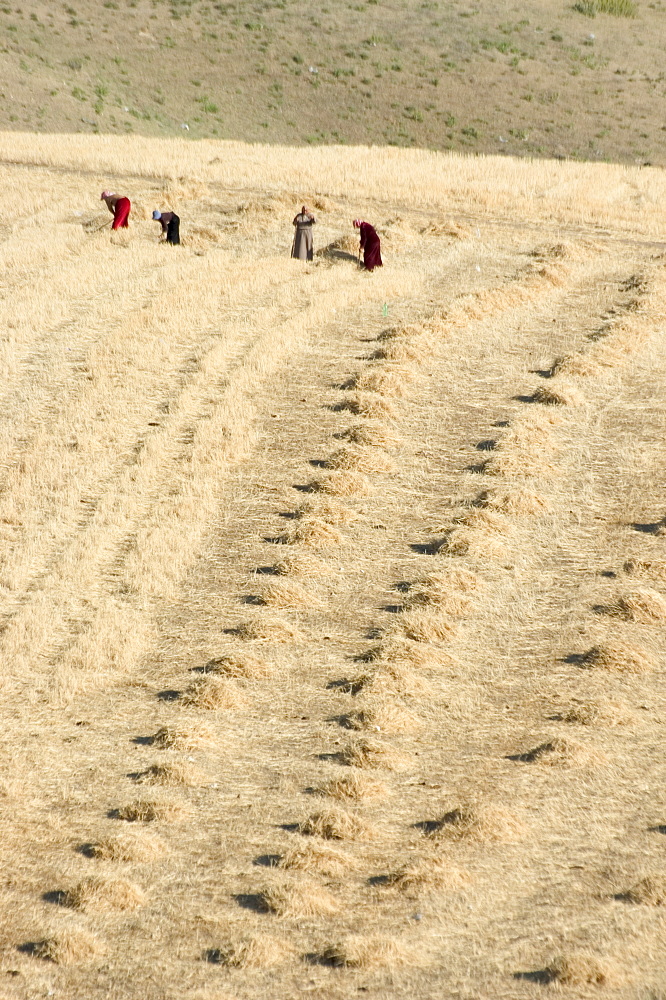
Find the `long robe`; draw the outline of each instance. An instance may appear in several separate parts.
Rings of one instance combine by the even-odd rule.
[[[379,267],[383,266],[381,257],[380,246],[380,239],[376,231],[373,226],[366,222],[361,222],[360,229],[360,247],[364,252],[364,257],[363,262],[366,269],[372,271],[375,267]]]
[[[292,250],[291,257],[302,260],[313,261],[313,240],[312,227],[315,223],[315,219],[311,216],[300,213],[294,218],[293,223],[296,228]]]

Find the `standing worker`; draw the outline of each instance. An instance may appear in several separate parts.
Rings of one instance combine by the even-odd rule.
[[[109,210],[113,215],[113,220],[112,229],[116,230],[120,228],[128,228],[128,223],[131,207],[131,201],[126,197],[117,195],[113,192],[107,191],[103,191],[100,200],[104,200]]]
[[[313,240],[312,227],[316,222],[315,218],[309,211],[306,206],[302,206],[300,213],[295,216],[293,224],[296,229],[290,257],[302,260],[313,261]]]
[[[152,215],[153,220],[161,222],[162,234],[165,238],[165,242],[175,245],[180,244],[179,229],[180,218],[175,212],[162,212],[155,210]]]
[[[383,266],[381,256],[380,239],[374,227],[368,223],[359,219],[354,219],[353,224],[354,228],[360,229],[360,235],[359,256],[362,249],[364,253],[363,264],[368,271],[372,271],[375,267],[379,267]]]

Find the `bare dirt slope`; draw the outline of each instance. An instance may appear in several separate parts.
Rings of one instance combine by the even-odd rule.
[[[290,221],[302,192],[273,186],[270,154],[233,152],[243,176],[233,191],[205,166],[186,175],[179,146],[170,150],[181,179],[159,178],[163,147],[142,146],[128,175],[117,172],[124,146],[92,140],[88,153],[62,139],[55,151],[26,138],[3,146],[3,264],[1,569],[3,922],[0,996],[225,1000],[264,997],[537,998],[557,983],[566,996],[658,997],[666,979],[663,647],[666,634],[666,564],[663,492],[665,247],[649,234],[660,175],[589,168],[589,202],[575,168],[561,166],[556,196],[549,177],[533,167],[532,202],[522,218],[499,211],[497,190],[518,185],[503,163],[449,164],[438,197],[458,207],[401,205],[409,156],[363,212],[382,232],[385,266],[371,275],[358,270],[349,234],[356,153],[330,158],[330,173],[306,195],[319,217],[314,264],[289,261]],[[111,177],[136,205],[130,232],[110,235],[94,194]],[[169,202],[182,213],[183,247],[158,246],[149,209]],[[644,195],[632,218],[612,209],[619,179]],[[464,193],[476,177],[478,201],[464,212]]]
[[[67,0],[28,0],[20,4],[0,3],[0,127],[19,130],[212,137],[268,143],[314,144],[363,143],[636,163],[665,163],[663,50],[666,39],[666,7],[662,0],[437,0],[329,0],[319,5],[296,0]]]

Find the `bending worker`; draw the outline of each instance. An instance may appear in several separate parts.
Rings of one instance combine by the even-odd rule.
[[[152,215],[153,220],[161,222],[162,234],[165,238],[165,242],[175,245],[180,244],[179,229],[180,218],[175,212],[162,212],[155,210]]]
[[[371,271],[376,267],[383,267],[381,256],[380,239],[374,227],[370,224],[360,219],[353,220],[353,227],[360,230],[360,237],[359,254],[363,250],[363,265],[367,271]]]
[[[120,228],[128,228],[128,223],[131,207],[131,202],[126,196],[119,196],[113,192],[103,190],[100,200],[104,200],[109,210],[113,215],[113,220],[112,229],[116,230]]]

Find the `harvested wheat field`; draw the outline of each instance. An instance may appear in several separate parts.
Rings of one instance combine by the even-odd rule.
[[[666,772],[663,755],[666,612],[666,552],[663,445],[666,428],[666,183],[657,169],[455,157],[412,150],[303,149],[297,173],[288,148],[173,140],[0,135],[3,284],[0,533],[3,910],[0,997],[153,1000],[345,1000],[360,993],[376,1000],[528,1000],[553,995],[658,998],[666,982]],[[370,275],[357,269],[349,221],[361,214],[384,238],[385,266]],[[290,261],[291,218],[305,198],[318,216],[313,263]],[[130,195],[134,208],[129,230],[111,235],[98,199],[103,186]],[[181,217],[182,247],[158,246],[152,208],[174,208]]]

